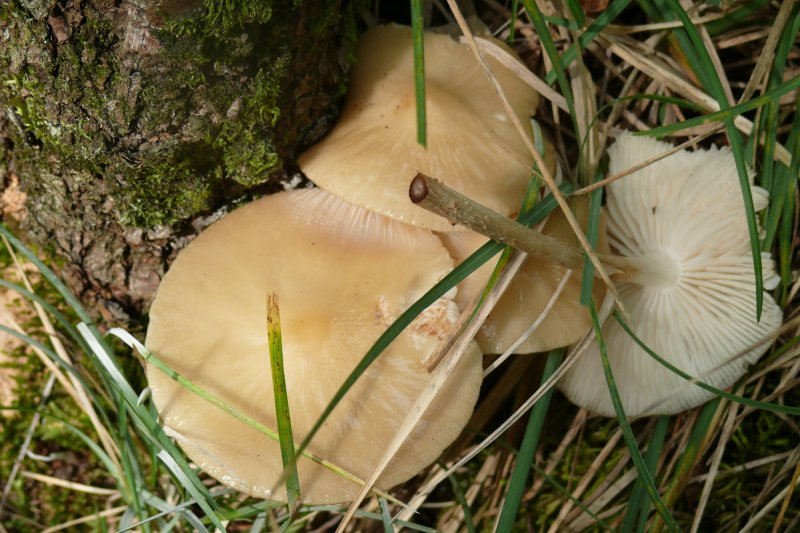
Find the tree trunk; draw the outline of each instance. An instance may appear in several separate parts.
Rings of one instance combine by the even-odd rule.
[[[27,199],[22,229],[57,262],[60,274],[88,307],[113,324],[135,324],[147,307],[168,264],[181,247],[231,205],[253,194],[279,189],[299,150],[320,138],[333,122],[339,98],[344,92],[347,57],[355,35],[355,7],[344,0],[116,0],[11,0],[0,7],[0,174],[6,189],[4,198],[13,193],[17,175]]]

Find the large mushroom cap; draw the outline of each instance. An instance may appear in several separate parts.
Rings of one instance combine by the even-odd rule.
[[[405,222],[438,231],[453,231],[448,221],[408,202],[408,185],[418,171],[438,179],[460,192],[501,213],[508,214],[518,209],[526,188],[533,160],[468,47],[445,35],[425,34],[425,51],[427,128],[427,149],[417,144],[414,76],[411,31],[406,27],[392,25],[373,28],[364,35],[357,48],[357,63],[353,69],[347,103],[339,122],[330,134],[300,157],[299,164],[304,173],[319,186],[348,201]],[[505,67],[489,58],[493,72],[510,99],[515,112],[523,121],[535,111],[539,96]]]
[[[558,287],[567,269],[563,267],[528,257],[484,323],[476,337],[481,350],[487,354],[501,354],[510,348],[529,328],[544,310]],[[515,349],[514,353],[523,354],[542,352],[571,344],[579,340],[591,326],[588,309],[580,304],[582,271],[574,271],[546,317],[529,337]],[[475,232],[453,232],[439,235],[456,262],[460,263],[486,242],[487,238]],[[494,262],[490,260],[459,285],[456,301],[462,307],[472,304],[485,287],[494,268]],[[561,211],[557,209],[551,215],[541,232],[566,244],[578,246],[578,242]],[[585,230],[588,224],[588,201],[583,197],[569,200],[575,217]],[[598,244],[600,252],[607,252],[604,217],[601,217]],[[605,286],[598,280],[594,280],[593,297],[596,302],[601,302],[605,293]]]
[[[621,257],[608,259],[623,272],[616,285],[633,322],[632,329],[651,349],[687,373],[722,389],[732,385],[768,347],[768,341],[734,360],[730,360],[776,330],[782,322],[782,312],[770,295],[765,293],[761,321],[756,322],[754,273],[745,215],[734,159],[728,148],[705,151],[678,152],[607,186],[608,237],[611,245]],[[712,395],[674,374],[645,353],[612,318],[602,329],[611,366],[627,415],[674,414],[707,401]],[[614,414],[597,345],[591,346],[560,382],[560,389],[576,404],[609,417]],[[623,171],[670,149],[671,145],[651,139],[623,134],[609,150],[611,175]],[[771,257],[763,255],[765,285],[774,287],[775,278]],[[765,206],[766,191],[752,187],[758,206]]]
[[[407,226],[341,201],[319,189],[280,193],[252,203],[224,217],[196,239],[179,255],[161,284],[152,308],[146,346],[188,379],[264,425],[276,429],[266,327],[266,295],[274,291],[279,296],[286,381],[295,440],[301,441],[347,376],[387,326],[452,267],[452,260],[437,238],[426,231]],[[310,446],[311,451],[365,480],[429,377],[422,363],[450,334],[458,312],[453,301],[444,297],[422,314],[377,360],[338,406]],[[225,484],[255,496],[279,500],[286,499],[283,487],[272,490],[282,471],[279,444],[266,435],[238,421],[177,384],[154,367],[148,365],[147,372],[154,401],[166,427],[193,461]],[[384,490],[409,478],[434,460],[459,433],[472,411],[480,387],[481,363],[476,346],[466,355],[417,428],[376,484]],[[298,464],[303,502],[328,503],[351,500],[360,487],[302,457]]]

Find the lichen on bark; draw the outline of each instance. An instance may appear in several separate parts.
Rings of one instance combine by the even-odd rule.
[[[4,154],[0,162],[18,177],[29,198],[25,226],[34,239],[63,260],[62,273],[75,291],[110,321],[126,321],[146,308],[169,261],[189,237],[204,227],[214,212],[253,192],[276,188],[300,149],[320,138],[332,124],[344,87],[348,53],[355,36],[355,3],[332,0],[309,2],[242,0],[166,0],[86,1],[12,0],[0,6],[0,82],[0,108],[7,118],[0,132]]]

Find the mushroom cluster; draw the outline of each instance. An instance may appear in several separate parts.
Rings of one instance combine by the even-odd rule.
[[[266,329],[266,296],[274,291],[280,298],[285,374],[295,440],[303,439],[362,356],[396,318],[486,239],[412,204],[406,196],[410,180],[421,171],[506,216],[516,212],[526,189],[533,160],[467,47],[442,34],[425,35],[428,147],[416,144],[411,29],[388,25],[368,31],[359,44],[346,107],[334,131],[298,159],[302,171],[321,188],[286,192],[255,201],[223,217],[182,251],[163,280],[151,309],[146,346],[177,372],[259,423],[276,428]],[[753,272],[735,168],[726,150],[674,155],[609,186],[607,208],[597,249],[608,266],[616,268],[621,296],[637,321],[632,329],[651,348],[691,374],[728,387],[766,348],[762,338],[780,325],[780,309],[766,294],[761,322],[755,322]],[[485,266],[421,314],[387,349],[352,388],[310,444],[309,451],[362,479],[367,478],[429,377],[424,362],[454,335],[458,317],[484,287],[492,266]],[[376,482],[384,490],[412,477],[442,453],[464,427],[478,398],[483,354],[504,352],[541,312],[564,274],[564,268],[528,260],[406,443]],[[151,365],[146,368],[154,402],[167,429],[193,461],[223,483],[254,496],[285,501],[284,488],[275,484],[283,472],[278,442],[198,398]],[[708,394],[690,385],[688,395],[671,396],[686,384],[653,361],[611,321],[604,328],[610,359],[629,416],[674,412],[706,401]],[[576,342],[591,326],[587,310],[578,303],[581,273],[576,271],[540,328],[516,352],[539,352]],[[598,413],[613,414],[596,347],[589,349],[558,385],[571,400]],[[361,487],[301,456],[297,461],[303,503],[331,503],[352,500]],[[665,151],[663,143],[623,135],[610,150],[612,174]],[[533,115],[539,98],[536,93],[498,62],[488,61],[520,119]],[[575,239],[561,213],[555,213],[542,232],[573,246]],[[576,199],[572,210],[584,226],[588,223],[587,204]],[[753,187],[759,208],[765,206],[765,193]],[[606,290],[598,281],[593,296],[598,303]],[[723,360],[741,351],[748,353],[731,363]],[[771,261],[766,256],[767,280],[773,280]],[[705,167],[715,168],[713,178],[702,177]],[[713,199],[699,192],[713,189]]]
[[[408,182],[419,169],[431,172],[504,213],[513,212],[527,185],[532,160],[465,46],[444,35],[428,34],[425,40],[429,125],[427,150],[416,145],[411,37],[409,28],[389,26],[370,29],[359,44],[348,100],[341,120],[329,136],[300,158],[300,167],[321,189],[283,192],[255,201],[223,217],[182,250],[162,281],[151,309],[146,345],[175,371],[255,421],[273,429],[277,425],[271,385],[266,319],[266,296],[274,292],[279,296],[287,392],[295,440],[302,440],[355,366],[388,326],[454,266],[453,258],[432,229],[452,231],[450,223],[412,205],[406,197]],[[346,396],[310,444],[308,451],[365,480],[429,378],[424,362],[452,336],[459,313],[454,289],[422,313],[384,352]],[[285,489],[277,484],[283,468],[277,442],[194,395],[150,364],[147,371],[154,402],[166,428],[192,460],[223,483],[254,496],[285,501]],[[433,461],[464,427],[477,400],[481,379],[481,352],[474,341],[408,440],[375,484],[384,490],[407,480]],[[298,463],[302,502],[323,504],[352,500],[361,487],[300,456]],[[539,96],[498,63],[495,68],[505,89],[516,96],[515,109],[523,118],[532,114]]]

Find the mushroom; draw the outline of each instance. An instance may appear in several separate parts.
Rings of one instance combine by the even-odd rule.
[[[518,210],[528,182],[533,159],[468,48],[445,35],[426,33],[424,42],[426,80],[427,148],[417,144],[414,75],[411,30],[407,27],[389,25],[370,29],[359,42],[346,105],[341,117],[331,134],[299,157],[300,169],[316,184],[343,199],[407,223],[438,231],[452,231],[456,229],[446,220],[408,202],[407,193],[408,184],[418,171],[434,177],[496,211],[506,215]],[[488,59],[494,74],[505,91],[516,114],[523,119],[533,114],[538,102],[538,94],[498,61]],[[546,158],[553,162],[551,149]]]
[[[484,353],[500,354],[509,349],[531,325],[544,310],[566,272],[564,267],[529,257],[525,261],[513,280],[488,317],[475,339]],[[514,353],[525,354],[546,351],[574,343],[592,326],[588,309],[580,304],[581,271],[572,273],[556,303],[532,335],[515,349]],[[439,235],[456,262],[460,263],[486,242],[487,238],[475,232],[452,232]],[[463,308],[473,303],[483,290],[494,268],[490,262],[485,264],[459,285],[455,301]],[[561,210],[557,210],[550,217],[541,232],[566,244],[578,244]],[[585,197],[569,200],[576,217],[585,230],[588,223],[588,203]],[[601,252],[608,252],[603,219],[601,218],[598,247]],[[592,296],[596,302],[602,301],[605,291],[604,285],[596,279]]]
[[[266,295],[271,292],[279,294],[286,382],[295,440],[302,440],[346,377],[387,327],[406,309],[453,267],[451,258],[436,236],[346,203],[321,190],[309,189],[276,194],[246,205],[215,223],[180,253],[163,280],[151,309],[146,345],[179,374],[265,426],[276,428],[266,328]],[[309,450],[364,480],[429,378],[423,363],[451,334],[459,311],[448,294],[422,313],[384,352],[347,394],[309,446]],[[146,368],[154,402],[166,428],[195,463],[224,484],[254,496],[285,501],[285,489],[273,486],[283,472],[278,443],[193,394],[151,365]],[[383,490],[409,479],[438,457],[465,425],[476,402],[481,380],[480,351],[473,345],[377,484]],[[302,457],[298,461],[302,502],[323,504],[351,500],[361,487]]]
[[[608,239],[617,256],[604,256],[603,261],[621,270],[617,277],[618,289],[633,322],[629,326],[643,342],[667,361],[689,374],[721,389],[731,386],[770,345],[766,338],[782,324],[782,312],[769,293],[764,295],[761,321],[756,320],[756,297],[753,266],[746,221],[736,166],[729,148],[675,153],[607,186]],[[601,328],[610,364],[627,416],[671,414],[699,405],[711,398],[712,394],[682,379],[652,358],[612,319]],[[593,344],[559,382],[559,387],[571,401],[601,415],[615,415],[604,376],[598,345]],[[611,175],[619,173],[671,149],[671,145],[651,139],[624,134],[609,149]],[[770,255],[763,254],[765,288],[774,288],[778,281]],[[766,207],[767,191],[752,185],[753,175],[749,176],[757,209]]]

